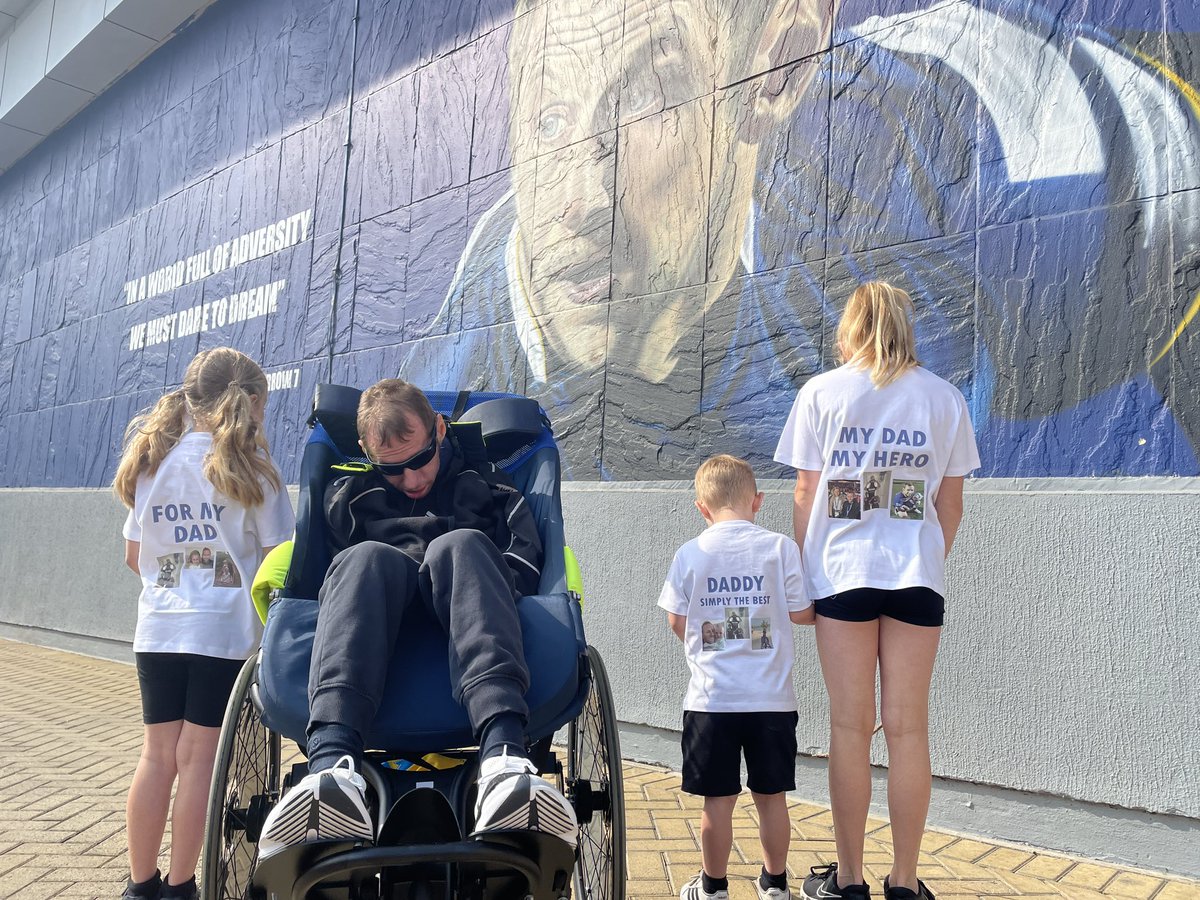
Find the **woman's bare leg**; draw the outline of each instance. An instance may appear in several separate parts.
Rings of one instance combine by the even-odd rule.
[[[849,622],[818,615],[816,619],[816,642],[830,703],[831,736],[828,773],[838,864],[838,883],[840,887],[864,882],[863,863],[864,832],[871,794],[870,743],[875,724],[875,678],[879,637],[879,621]]]
[[[882,721],[888,748],[888,802],[895,859],[888,879],[891,886],[917,890],[917,863],[930,800],[931,776],[928,725],[929,690],[941,628],[908,624],[888,617],[881,617],[879,634],[879,653]]]

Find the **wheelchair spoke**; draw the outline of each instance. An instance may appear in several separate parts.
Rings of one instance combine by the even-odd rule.
[[[210,801],[210,818],[206,840],[204,900],[245,900],[248,896],[257,850],[257,840],[267,810],[277,798],[280,768],[279,738],[263,726],[249,690],[254,673],[249,667],[239,679],[224,725],[214,773],[214,795]]]
[[[616,732],[617,725],[606,674],[597,652],[589,649],[593,672],[593,687],[577,720],[571,724],[568,766],[568,782],[580,819],[580,829],[575,887],[580,900],[623,900],[625,893],[625,859],[624,809],[621,780],[619,743]]]

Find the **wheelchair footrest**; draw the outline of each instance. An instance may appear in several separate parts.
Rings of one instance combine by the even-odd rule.
[[[372,896],[374,891],[361,889],[379,873],[383,896],[389,896],[388,885],[439,882],[453,887],[447,894],[485,897],[489,900],[518,900],[531,896],[537,900],[559,900],[568,896],[575,853],[569,845],[550,834],[515,832],[489,832],[485,839],[393,846],[367,847],[346,842],[309,843],[286,849],[259,864],[253,875],[253,893],[271,900],[303,900],[307,898]]]
[[[377,843],[382,846],[391,846],[456,842],[463,838],[457,818],[449,802],[441,792],[431,787],[419,787],[405,793],[392,807],[385,818],[379,834]]]

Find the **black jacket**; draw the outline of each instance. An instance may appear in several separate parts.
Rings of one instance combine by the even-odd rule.
[[[481,472],[469,466],[451,431],[440,447],[440,470],[430,493],[414,501],[395,488],[375,471],[338,478],[327,486],[325,496],[328,542],[333,555],[353,544],[375,540],[395,546],[420,563],[427,546],[436,537],[456,529],[475,529],[484,533],[501,552],[513,576],[514,587],[519,595],[536,594],[544,555],[541,540],[529,506],[504,472],[494,468]]]

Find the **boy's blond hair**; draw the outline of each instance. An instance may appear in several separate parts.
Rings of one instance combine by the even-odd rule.
[[[697,500],[710,510],[731,509],[742,503],[752,502],[757,490],[753,469],[745,460],[726,454],[719,454],[709,458],[700,465],[695,474],[695,491]]]

